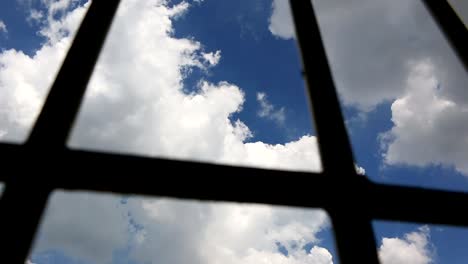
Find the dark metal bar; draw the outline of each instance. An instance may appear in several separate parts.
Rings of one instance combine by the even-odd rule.
[[[468,227],[468,215],[460,213],[460,208],[465,208],[468,203],[468,194],[465,193],[369,183],[363,175],[345,186],[352,192],[343,191],[333,177],[326,173],[319,173],[284,171],[221,165],[184,161],[71,150],[65,150],[52,156],[45,156],[26,154],[27,150],[18,153],[19,146],[0,144],[0,159],[3,163],[0,181],[8,182],[15,179],[14,174],[22,164],[27,164],[39,171],[48,171],[46,174],[28,179],[28,183],[37,188],[79,190],[89,190],[118,193],[163,196],[192,199],[213,200],[324,208],[330,211],[350,210],[365,210],[370,218],[416,222],[429,222],[437,224],[453,224]],[[63,167],[81,177],[64,176]],[[277,195],[286,188],[295,189],[286,196]],[[50,166],[50,160],[62,166]],[[295,180],[285,183],[284,178]],[[170,172],[167,176],[159,172]],[[191,176],[197,171],[197,177]],[[311,186],[318,187],[311,190]]]
[[[318,136],[318,141],[324,170],[328,172],[332,172],[341,178],[345,178],[343,174],[348,174],[355,171],[352,152],[344,123],[340,106],[321,37],[317,20],[310,0],[291,0],[290,2],[296,27],[297,39],[302,56],[302,60],[308,89],[309,97],[314,115],[314,119]]]
[[[353,155],[343,119],[340,105],[321,36],[317,18],[310,0],[290,0],[296,32],[297,39],[301,53],[310,100],[314,115],[321,157],[324,171],[340,182],[335,183],[335,195],[341,196],[342,205],[330,212],[334,226],[337,245],[342,263],[378,263],[375,240],[371,223],[366,218],[367,214],[351,219],[355,214],[345,214],[351,209],[356,212],[363,213],[367,212],[366,204],[359,203],[355,191],[359,190],[359,197],[371,198],[366,196],[368,189],[353,189],[360,176],[355,172]],[[356,242],[362,244],[361,249],[354,247]],[[358,235],[358,240],[353,242]],[[352,207],[347,207],[348,203]]]
[[[26,144],[29,146],[19,147],[24,151],[19,156],[17,152],[13,156],[31,161],[32,153],[37,158],[48,154],[44,150],[63,149],[73,122],[77,112],[89,79],[99,54],[106,35],[117,8],[119,1],[103,1],[97,0],[91,4],[85,17],[57,76],[41,112]],[[34,178],[23,169],[19,174],[17,170],[14,175],[10,174],[6,182],[6,187],[0,203],[0,210],[2,214],[0,222],[3,230],[1,239],[2,257],[5,262],[23,264],[27,258],[41,215],[46,204],[50,189],[43,185],[38,186],[34,185]],[[27,166],[39,165],[43,166],[58,167],[50,163],[52,159],[47,160],[37,159],[44,163],[31,163]],[[38,176],[53,173],[47,168],[41,170]],[[26,168],[19,158],[16,164],[22,164],[21,168]]]
[[[468,208],[468,193],[446,191],[409,187],[375,184],[371,189],[370,199],[374,199],[375,203],[368,202],[369,211],[374,218],[389,220],[412,222],[416,222],[449,225],[456,225],[468,227],[468,216],[465,212]]]
[[[2,251],[2,262],[7,263],[19,263],[24,264],[28,256],[42,213],[47,202],[49,191],[18,180],[13,182],[11,180],[6,186],[0,201],[0,210],[1,214],[0,221],[1,230],[0,247]]]
[[[87,190],[132,194],[167,196],[183,198],[281,204],[288,200],[283,196],[277,195],[285,186],[285,177],[293,178],[303,184],[290,183],[297,191],[293,194],[295,205],[300,205],[302,201],[308,200],[316,206],[323,206],[324,201],[333,201],[333,199],[312,199],[316,196],[328,196],[334,193],[326,188],[318,188],[316,192],[310,194],[310,186],[314,184],[318,186],[333,186],[331,178],[319,173],[295,172],[231,166],[166,159],[159,159],[82,151],[66,150],[48,156],[28,155],[32,158],[19,157],[15,151],[11,150],[11,155],[0,155],[5,163],[2,169],[5,173],[0,175],[0,181],[10,181],[9,174],[13,174],[20,164],[26,163],[40,171],[44,170],[49,172],[41,176],[28,179],[29,183],[37,188],[53,188]],[[64,176],[63,168],[74,173],[69,176]],[[60,166],[43,166],[52,162]],[[0,146],[0,153],[6,153],[5,149]]]
[[[58,74],[32,132],[28,140],[27,144],[41,144],[50,149],[54,147],[61,148],[65,145],[69,132],[78,110],[89,79],[93,70],[110,25],[118,6],[119,0],[105,1],[100,0],[92,2]]]
[[[366,211],[359,210],[359,208],[355,206],[348,208],[340,208],[342,210],[330,212],[330,215],[336,239],[336,243],[341,264],[342,263],[373,263],[378,264],[377,249],[373,230],[370,219],[366,215]],[[359,255],[362,259],[358,260],[355,259]],[[350,262],[353,258],[355,261]]]
[[[465,68],[465,70],[468,70],[468,32],[466,27],[462,21],[458,16],[449,3],[445,0],[423,0],[424,3],[434,19],[435,19],[441,29],[442,32],[445,36],[455,51]]]

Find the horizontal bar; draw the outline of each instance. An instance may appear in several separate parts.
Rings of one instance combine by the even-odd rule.
[[[372,213],[373,218],[384,220],[405,221],[440,224],[457,225],[468,227],[468,215],[465,213],[468,209],[468,193],[454,192],[417,188],[375,184],[371,189],[371,197],[375,197],[375,203],[368,203],[369,209]]]
[[[365,176],[340,181],[326,173],[297,172],[230,166],[165,159],[91,152],[65,149],[59,153],[38,153],[25,146],[6,144],[0,144],[0,160],[2,160],[2,171],[0,181],[8,182],[14,180],[18,183],[19,177],[23,184],[36,186],[38,188],[99,191],[118,193],[177,197],[179,198],[257,203],[305,207],[321,207],[331,212],[349,210],[360,207],[369,212],[368,217],[378,219],[409,221],[468,226],[468,215],[460,213],[468,208],[468,194],[464,193],[371,183]],[[34,170],[34,174],[17,176],[17,168],[26,165]],[[289,195],[282,195],[287,190]]]
[[[26,164],[37,171],[37,175],[24,178],[24,184],[33,184],[37,187],[90,190],[130,194],[154,195],[213,200],[242,201],[280,204],[284,198],[273,191],[284,188],[286,179],[294,179],[300,182],[309,182],[309,178],[314,180],[317,186],[332,185],[330,178],[319,173],[295,172],[223,165],[166,159],[99,153],[65,149],[60,153],[55,154],[49,153],[35,154],[34,150],[23,147],[24,152],[19,154],[18,149],[10,145],[0,144],[0,158],[5,161],[0,177],[0,181],[8,181],[15,177],[15,169],[22,164]],[[298,184],[296,196],[308,200],[310,187],[303,184]],[[321,188],[318,193],[328,195]]]

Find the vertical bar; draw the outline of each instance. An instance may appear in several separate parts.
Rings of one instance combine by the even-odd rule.
[[[325,171],[338,176],[349,178],[354,173],[355,175],[354,161],[336,92],[320,34],[317,20],[310,0],[290,0],[297,36],[297,40],[302,54],[302,58],[311,106],[313,110],[322,162]]]
[[[364,197],[368,192],[368,188],[372,186],[366,182],[368,181],[355,173],[354,161],[350,144],[344,123],[336,91],[320,33],[317,19],[310,0],[290,0],[299,46],[301,51],[306,80],[308,85],[309,96],[314,114],[321,157],[325,172],[339,180],[336,184],[336,195],[340,195],[343,199],[336,199],[339,204],[335,204],[330,212],[335,232],[340,259],[344,264],[361,263],[378,263],[375,240],[369,216],[367,217],[369,208],[359,202],[359,198],[353,192],[357,191]]]
[[[95,0],[92,3],[80,27],[53,85],[42,110],[39,116],[28,140],[27,144],[39,144],[48,148],[54,147],[61,148],[65,145],[68,135],[78,110],[88,82],[93,70],[103,44],[107,33],[118,6],[119,0],[104,1],[102,0]]]
[[[5,189],[0,201],[0,210],[1,214],[0,223],[1,230],[0,243],[2,263],[17,264],[24,264],[27,258],[42,214],[47,202],[49,190],[39,189],[32,184],[28,185],[20,181],[14,181],[6,184]]]
[[[95,0],[90,6],[58,74],[26,145],[23,149],[25,156],[32,156],[32,153],[46,154],[46,149],[63,149],[71,127],[74,120],[86,88],[109,28],[118,6],[120,0],[107,1]],[[3,231],[0,240],[0,247],[2,251],[2,258],[7,263],[24,264],[27,257],[42,214],[51,190],[43,185],[36,186],[33,179],[28,179],[25,172],[7,181],[5,190],[0,201],[0,209],[2,216],[0,220],[0,224]],[[24,159],[29,162],[34,159]]]
[[[441,30],[451,45],[462,62],[466,70],[468,70],[468,32],[466,27],[451,6],[446,0],[423,0],[424,4],[438,24]]]
[[[331,212],[330,216],[332,220],[332,224],[336,238],[336,243],[340,260],[344,264],[353,263],[379,264],[375,238],[370,218],[362,211],[355,207],[351,207],[347,209],[343,208],[339,211]]]

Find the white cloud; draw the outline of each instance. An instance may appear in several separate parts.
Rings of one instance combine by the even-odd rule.
[[[33,254],[53,249],[58,250],[69,256],[91,261],[93,263],[108,263],[114,251],[123,248],[128,242],[130,238],[129,225],[127,211],[117,198],[107,195],[97,197],[84,193],[79,193],[65,194],[62,192],[56,192],[49,201],[46,213],[40,229],[39,236],[35,242]]]
[[[203,59],[207,62],[209,66],[214,66],[218,64],[221,58],[221,51],[219,50],[215,52],[203,53],[202,52]]]
[[[5,23],[1,20],[0,21],[0,33],[8,33],[8,31]]]
[[[53,21],[51,17],[43,18],[51,21],[38,33],[46,39],[42,47],[32,56],[28,56],[21,51],[11,49],[0,52],[0,131],[2,131],[2,140],[17,141],[24,140],[28,131],[36,117],[50,85],[70,43],[73,34],[67,34],[65,33],[75,31],[88,6],[87,4],[77,8],[71,13],[59,20]],[[49,13],[52,17],[55,13]]]
[[[29,21],[37,22],[41,21],[44,17],[44,16],[43,12],[39,10],[31,9],[29,17],[26,19]]]
[[[285,121],[286,117],[285,116],[285,109],[286,108],[282,107],[279,109],[275,109],[275,106],[268,101],[266,93],[262,92],[258,92],[260,93],[257,93],[257,101],[258,101],[260,105],[260,109],[257,113],[259,117],[266,118],[274,121],[279,125],[283,125]]]
[[[333,1],[315,0],[313,2],[337,87],[342,101],[347,106],[354,106],[358,108],[361,116],[371,111],[378,105],[385,102],[392,102],[392,120],[395,126],[381,138],[384,149],[385,165],[410,165],[421,166],[434,165],[451,166],[460,172],[468,175],[468,166],[465,161],[468,154],[468,92],[465,88],[468,81],[468,75],[429,14],[421,2],[400,0],[391,1],[377,0]],[[286,26],[291,22],[287,1],[275,0],[270,21],[270,29],[272,33],[284,38],[292,35],[292,27]],[[289,28],[286,34],[281,28]]]
[[[357,173],[357,174],[361,175],[365,175],[366,172],[364,168],[359,166],[360,165],[355,164],[355,169]]]
[[[329,225],[328,219],[323,211],[298,209],[260,205],[225,203],[205,203],[167,199],[152,199],[130,198],[124,203],[113,195],[93,195],[82,193],[70,193],[57,192],[52,198],[40,231],[40,237],[34,249],[35,254],[51,248],[58,249],[73,257],[95,263],[107,263],[111,261],[113,251],[129,246],[130,250],[130,258],[145,263],[189,263],[210,264],[267,263],[298,264],[302,263],[321,264],[333,264],[332,256],[328,250],[318,245],[317,233]],[[287,257],[278,251],[277,243],[281,243],[288,251]],[[306,252],[302,247],[309,243],[314,243],[311,252]]]
[[[287,263],[298,263],[303,259],[308,259],[307,253],[301,248],[308,242],[318,242],[315,234],[326,225],[325,213],[318,211],[308,211],[259,205],[235,204],[202,204],[191,202],[185,202],[163,199],[153,201],[143,201],[144,215],[132,211],[132,215],[139,218],[147,233],[146,238],[141,247],[135,250],[134,256],[142,262],[152,260],[155,256],[154,252],[177,246],[178,250],[183,250],[185,254],[166,254],[159,256],[158,261],[165,263],[187,263],[188,260],[192,259],[191,263],[253,263],[257,261],[268,260],[274,263],[279,259]],[[289,254],[288,258],[282,257],[277,248],[276,242],[283,244],[287,249]],[[325,249],[318,252],[310,252],[316,258],[330,253]]]
[[[272,34],[278,37],[285,39],[289,39],[294,38],[295,35],[292,16],[288,0],[273,0],[272,5],[272,14],[269,20],[269,29]]]
[[[281,145],[270,145],[262,142],[248,143],[243,142],[252,135],[246,124],[239,120],[230,120],[234,113],[241,111],[245,97],[241,88],[232,83],[222,82],[215,84],[201,81],[197,90],[190,93],[184,92],[183,80],[192,67],[205,68],[203,61],[211,59],[212,66],[219,61],[221,51],[207,52],[200,49],[202,45],[194,40],[182,38],[174,38],[171,18],[177,14],[178,5],[168,9],[165,1],[150,1],[144,2],[124,1],[119,10],[119,17],[114,24],[91,81],[84,105],[73,134],[71,144],[75,146],[184,158],[260,166],[295,169],[320,170],[320,162],[315,137],[307,136],[294,142]],[[296,152],[292,149],[310,149],[303,152]],[[259,156],[262,152],[272,159]],[[155,21],[154,17],[162,18]]]
[[[127,0],[121,3],[110,33],[91,80],[83,107],[72,135],[71,145],[95,149],[139,153],[269,167],[308,170],[319,170],[321,166],[315,137],[306,135],[295,141],[284,144],[271,145],[263,142],[245,142],[251,135],[249,128],[240,120],[231,119],[234,113],[241,111],[245,96],[240,87],[228,82],[210,83],[202,80],[193,92],[184,92],[184,79],[194,67],[206,69],[205,52],[200,43],[192,39],[174,37],[173,19],[188,9],[186,2],[170,7],[169,1],[155,0],[145,1]],[[133,258],[150,262],[156,258],[165,263],[237,263],[245,262],[258,263],[268,258],[278,263],[332,263],[331,255],[327,250],[316,245],[310,253],[304,252],[300,246],[308,242],[318,243],[316,233],[328,226],[324,212],[308,212],[289,210],[276,210],[263,206],[236,205],[202,206],[192,203],[179,203],[162,199],[155,201],[133,198],[126,204],[121,204],[119,199],[109,196],[100,199],[84,194],[59,194],[50,203],[35,248],[36,253],[51,249],[58,249],[68,255],[97,263],[110,262],[114,251],[130,245]],[[6,131],[5,140],[23,138],[35,118],[58,66],[70,42],[70,34],[78,25],[86,9],[81,7],[69,12],[66,0],[51,6],[39,25],[44,25],[40,33],[47,41],[32,57],[13,49],[0,52],[0,129]],[[291,251],[287,258],[278,252],[276,242],[280,242]],[[63,13],[59,21],[52,15]],[[134,221],[144,229],[135,228]],[[214,51],[213,59],[218,60]],[[300,247],[293,247],[293,242]]]
[[[136,153],[252,165],[317,171],[321,169],[315,136],[305,136],[297,141],[282,145],[270,145],[262,142],[244,143],[251,133],[247,126],[240,120],[231,120],[231,115],[241,110],[245,97],[240,87],[226,82],[215,84],[201,81],[198,90],[191,93],[184,92],[183,80],[193,67],[205,68],[207,58],[214,59],[209,63],[217,63],[221,52],[206,52],[201,49],[201,44],[194,40],[173,37],[172,18],[187,10],[188,4],[183,2],[168,9],[167,2],[162,0],[140,1],[127,0],[122,3],[112,29],[91,80],[84,104],[71,138],[71,145],[86,148]],[[77,26],[86,8],[80,7],[65,15],[59,20],[54,20],[54,14],[67,9],[67,1],[51,5],[45,25],[40,32],[48,41],[31,57],[17,50],[6,50],[0,54],[0,61],[4,66],[0,72],[1,88],[0,130],[7,132],[3,140],[14,140],[23,139],[36,116],[57,68],[70,42],[70,34]],[[257,156],[258,152],[267,154],[272,160]],[[307,149],[308,151],[296,153],[291,149]]]
[[[421,1],[393,0],[395,1],[376,0],[331,1],[324,0],[312,0],[319,21],[321,32],[333,73],[334,79],[342,101],[348,106],[354,106],[363,111],[368,112],[372,110],[379,104],[394,100],[404,94],[404,84],[407,73],[407,62],[429,58],[433,61],[436,71],[442,74],[446,85],[445,95],[458,103],[468,101],[468,93],[464,88],[468,78],[464,69]],[[294,36],[289,4],[287,0],[274,0],[269,27],[272,34],[284,38],[290,38]]]
[[[468,175],[468,166],[466,162],[468,155],[468,104],[457,103],[444,96],[445,83],[441,82],[433,63],[429,59],[408,64],[410,69],[406,84],[406,90],[404,95],[393,102],[391,109],[393,126],[391,130],[382,135],[381,140],[384,150],[384,160],[387,164],[398,165],[413,165],[420,166],[435,165],[452,166],[461,173]]]
[[[428,226],[421,226],[417,231],[405,234],[403,238],[383,238],[381,246],[379,248],[379,257],[383,264],[428,264],[433,262],[432,258],[433,254],[430,247],[430,231]]]

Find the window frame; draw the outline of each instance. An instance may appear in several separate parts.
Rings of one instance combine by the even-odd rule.
[[[5,188],[0,201],[0,213],[2,259],[7,263],[25,263],[49,196],[56,189],[93,191],[218,201],[226,201],[320,208],[324,209],[331,217],[340,261],[345,264],[356,263],[378,263],[375,237],[371,221],[376,220],[388,220],[453,225],[468,227],[468,215],[462,212],[468,206],[468,193],[445,191],[374,183],[355,172],[353,156],[315,13],[310,0],[290,0],[298,43],[302,55],[303,71],[316,127],[323,168],[321,173],[294,172],[232,166],[76,150],[67,149],[66,142],[94,67],[116,11],[120,0],[93,0],[54,82],[41,112],[26,143],[22,145],[0,143],[0,159],[2,163],[0,182],[4,182]],[[468,34],[465,26],[446,0],[422,0],[448,40],[466,69],[468,64]],[[276,195],[286,189],[289,185],[296,191],[284,196]],[[295,178],[293,182],[283,182],[285,177]],[[309,186],[320,186],[312,191]]]

